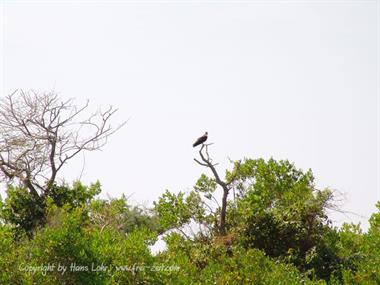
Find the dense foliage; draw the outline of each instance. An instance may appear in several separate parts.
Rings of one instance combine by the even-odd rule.
[[[235,162],[231,170],[226,171],[224,180],[231,183],[227,209],[226,232],[222,236],[218,230],[220,190],[214,178],[202,174],[192,191],[175,193],[167,191],[155,202],[152,210],[130,205],[125,197],[114,199],[101,199],[96,197],[101,191],[100,183],[96,183],[87,187],[78,182],[71,185],[54,185],[49,192],[38,201],[23,187],[9,186],[4,201],[0,200],[0,284],[285,284],[380,284],[380,202],[378,206],[378,212],[371,215],[369,232],[363,232],[359,225],[345,224],[340,228],[332,227],[326,212],[334,203],[332,192],[328,189],[316,189],[312,172],[300,170],[287,161],[245,159]],[[167,246],[157,253],[153,253],[154,244],[163,238]]]

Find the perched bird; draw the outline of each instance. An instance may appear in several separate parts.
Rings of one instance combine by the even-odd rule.
[[[208,132],[205,132],[205,134],[197,139],[195,143],[194,142],[193,147],[195,147],[201,144],[202,144],[207,140],[208,136]]]

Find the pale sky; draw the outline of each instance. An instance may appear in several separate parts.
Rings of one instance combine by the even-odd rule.
[[[17,89],[46,91],[55,90],[65,98],[74,97],[82,104],[88,97],[93,107],[112,105],[120,109],[114,123],[130,119],[125,127],[112,137],[102,152],[87,153],[82,182],[101,181],[104,193],[116,198],[124,192],[135,203],[149,205],[167,189],[174,192],[190,190],[204,169],[193,161],[198,152],[190,146],[196,138],[208,131],[212,154],[221,174],[229,166],[228,159],[262,158],[288,159],[298,167],[313,170],[318,188],[330,187],[344,193],[343,209],[364,216],[331,214],[336,225],[346,222],[361,222],[367,228],[367,219],[375,210],[375,202],[380,200],[379,71],[379,1],[312,1],[70,1],[1,1],[1,97]],[[63,175],[68,182],[80,176],[83,161],[81,157],[67,166]]]

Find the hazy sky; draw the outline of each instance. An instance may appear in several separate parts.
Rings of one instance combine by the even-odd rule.
[[[127,125],[114,136],[102,152],[87,153],[83,181],[87,183],[99,179],[103,185],[103,192],[117,198],[124,192],[133,202],[149,204],[167,189],[175,192],[190,190],[204,169],[194,162],[197,152],[190,144],[207,130],[210,142],[214,142],[211,152],[222,174],[229,165],[228,159],[259,158],[289,159],[302,169],[312,168],[318,187],[330,187],[345,193],[344,209],[364,216],[331,215],[338,225],[343,221],[364,222],[375,210],[375,202],[380,200],[379,125],[379,1],[316,1],[164,1],[108,1],[3,1],[1,5],[1,97],[17,89],[55,90],[65,97],[75,97],[81,104],[88,98],[94,108],[111,104],[120,109],[114,123],[130,119]],[[68,181],[79,177],[83,161],[81,157],[66,167],[64,175]]]

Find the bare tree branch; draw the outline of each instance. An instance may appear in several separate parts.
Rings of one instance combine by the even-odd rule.
[[[0,176],[11,182],[16,180],[28,188],[33,195],[47,194],[55,182],[59,172],[67,162],[83,151],[101,150],[107,142],[108,138],[126,124],[125,122],[116,127],[111,126],[110,121],[117,110],[110,106],[105,112],[100,110],[86,117],[84,113],[89,105],[88,99],[83,106],[76,106],[73,99],[62,101],[55,92],[39,93],[32,91],[26,92],[17,90],[10,95],[0,100]]]
[[[212,145],[212,143],[209,144],[202,144],[202,146],[199,151],[199,156],[200,154],[201,161],[198,161],[200,160],[194,158],[194,159],[197,163],[210,169],[214,175],[215,181],[221,187],[223,191],[222,200],[221,210],[218,228],[219,228],[219,232],[222,236],[226,234],[226,226],[227,204],[227,200],[230,189],[230,183],[227,184],[226,182],[221,179],[215,167],[218,164],[213,164],[213,163],[208,151],[208,146]],[[202,153],[204,149],[205,153]]]

